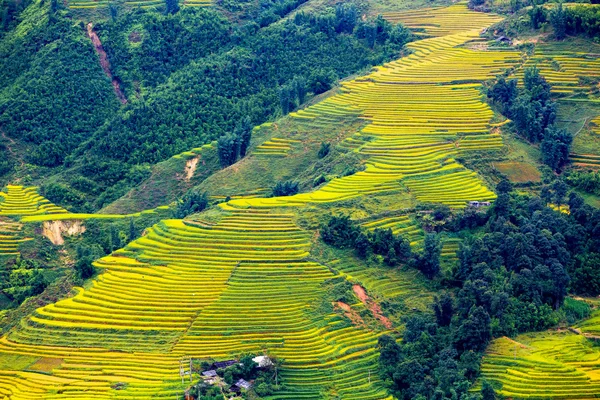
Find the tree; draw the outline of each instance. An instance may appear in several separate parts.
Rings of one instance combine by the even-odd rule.
[[[323,142],[322,141],[321,146],[318,152],[318,158],[320,159],[325,157],[329,154],[330,150],[330,143]]]
[[[350,4],[338,3],[335,9],[335,31],[338,33],[352,33],[354,30],[358,16],[358,10],[354,4]]]
[[[530,19],[532,28],[536,30],[540,28],[541,24],[547,21],[547,17],[546,12],[544,7],[541,7],[537,5],[534,5],[528,12]]]
[[[566,11],[563,6],[561,1],[552,11],[550,14],[550,21],[554,30],[554,35],[557,40],[563,40],[566,36],[567,22],[567,18]]]
[[[392,246],[388,251],[388,252],[385,258],[385,262],[390,266],[393,266],[397,264],[398,260],[395,249]]]
[[[572,290],[578,294],[592,296],[598,296],[600,293],[600,254],[596,253],[590,253],[577,257],[576,265],[573,273]]]
[[[95,269],[92,263],[97,259],[105,255],[101,248],[97,245],[90,246],[86,245],[79,245],[76,250],[76,254],[77,260],[75,264],[75,270],[80,279],[87,279],[93,276]]]
[[[224,168],[233,164],[237,161],[239,153],[240,148],[239,143],[239,138],[232,134],[227,134],[220,137],[217,144],[218,149],[218,154],[221,166]]]
[[[552,188],[554,192],[554,200],[557,205],[563,204],[564,199],[569,189],[567,184],[562,179],[558,179],[552,184]]]
[[[482,400],[496,400],[496,394],[494,389],[491,385],[487,380],[483,380],[482,384],[481,395]]]
[[[508,180],[504,179],[503,180],[499,182],[496,188],[497,193],[501,194],[502,193],[508,193],[512,192],[513,188],[512,184]]]
[[[456,337],[457,347],[467,350],[483,351],[491,339],[491,319],[489,315],[481,305],[477,307],[473,307],[469,312],[468,318],[464,320],[459,329]]]
[[[331,89],[332,86],[336,79],[335,73],[331,70],[319,69],[312,72],[309,78],[309,90],[313,92],[316,95],[323,93]]]
[[[294,107],[293,102],[292,91],[286,84],[280,88],[279,93],[279,98],[281,110],[283,115],[287,115]]]
[[[302,76],[296,76],[292,82],[298,105],[300,105],[304,103],[306,97],[307,91],[307,83],[306,79]]]
[[[166,8],[166,14],[174,14],[178,12],[179,11],[179,7],[178,0],[165,0]]]
[[[559,128],[555,125],[552,125],[545,129],[545,134],[540,146],[543,162],[554,170],[556,171],[560,171],[564,165],[568,163],[568,159],[570,151],[570,147],[573,140],[572,136],[565,130]]]
[[[182,199],[178,200],[174,213],[174,217],[178,219],[182,219],[189,215],[203,211],[208,205],[208,197],[207,192],[201,193],[197,190],[190,190],[184,195]]]
[[[372,250],[371,243],[368,238],[365,234],[361,233],[357,237],[355,241],[354,246],[356,253],[359,258],[366,259],[369,254]]]
[[[471,8],[477,7],[483,5],[485,2],[485,0],[469,0],[469,1],[468,5],[470,9]]]
[[[110,3],[109,6],[109,10],[112,22],[116,22],[118,15],[118,8],[116,4],[117,3]]]
[[[250,144],[253,128],[250,118],[247,115],[241,122],[237,124],[234,133],[238,139],[239,145],[239,153],[240,157],[245,157],[248,148]]]
[[[130,242],[133,241],[137,238],[137,234],[133,218],[130,218],[129,221],[129,235],[128,239]]]
[[[449,326],[451,322],[454,311],[454,303],[451,295],[447,293],[443,293],[440,297],[435,297],[434,302],[432,306],[435,314],[438,325],[443,326]]]
[[[272,191],[272,195],[275,197],[280,196],[293,196],[299,192],[299,183],[292,181],[279,181],[275,186]]]
[[[427,278],[432,279],[440,272],[440,263],[441,249],[442,249],[440,237],[436,234],[432,233],[427,233],[424,242],[424,249],[420,254],[416,254],[413,261],[417,269],[419,269]]]
[[[348,215],[334,215],[329,220],[321,229],[320,233],[322,240],[326,243],[339,248],[345,248],[354,246],[357,239],[361,233],[359,227],[352,221]]]

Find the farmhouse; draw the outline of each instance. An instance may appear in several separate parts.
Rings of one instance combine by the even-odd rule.
[[[483,207],[487,207],[491,205],[491,203],[487,201],[479,202],[481,201],[469,201],[468,205],[471,207],[478,208]]]
[[[226,368],[239,362],[235,360],[227,360],[225,361],[216,362],[212,365],[212,369],[215,369]]]

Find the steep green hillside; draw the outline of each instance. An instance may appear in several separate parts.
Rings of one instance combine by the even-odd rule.
[[[39,23],[44,32],[60,26],[89,51],[67,59],[67,47],[55,45],[53,54],[63,66],[85,53],[95,60],[69,83],[93,75],[102,81],[112,103],[89,130],[64,130],[64,158],[46,166],[32,159],[49,142],[63,139],[46,135],[46,124],[36,132],[37,144],[20,136],[33,121],[23,109],[2,108],[5,152],[11,157],[4,177],[12,182],[42,182],[42,189],[12,185],[0,194],[0,259],[2,276],[0,358],[0,394],[8,399],[147,398],[239,398],[296,399],[433,399],[490,400],[505,396],[587,399],[599,395],[593,345],[597,319],[586,302],[573,297],[600,295],[600,214],[576,193],[594,186],[594,164],[576,154],[595,151],[598,56],[574,48],[595,45],[582,35],[562,42],[556,15],[564,9],[549,4],[546,26],[530,27],[539,8],[513,9],[509,17],[488,12],[486,1],[429,4],[400,2],[352,2],[342,5],[319,1],[219,2],[205,9],[172,3],[135,9],[125,5],[73,12],[40,2],[24,8],[21,25],[10,22],[2,39],[11,58],[16,58],[26,21]],[[52,95],[28,75],[47,49],[24,51],[31,60],[18,78],[6,73],[7,101],[33,95],[23,108]],[[259,368],[250,359],[265,354],[273,362]],[[89,24],[72,21],[87,16],[102,19]],[[31,35],[22,45],[43,40]],[[494,6],[518,8],[519,2]],[[547,330],[574,326],[570,332]]]

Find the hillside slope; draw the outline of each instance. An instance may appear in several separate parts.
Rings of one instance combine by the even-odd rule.
[[[0,381],[5,395],[12,399],[29,398],[33,392],[40,398],[171,398],[184,390],[178,373],[181,357],[222,359],[244,351],[267,351],[284,359],[281,375],[286,387],[271,398],[286,399],[314,398],[385,399],[391,398],[376,375],[377,361],[376,340],[382,333],[400,329],[400,320],[393,325],[368,322],[369,311],[358,298],[345,306],[349,315],[336,310],[325,288],[332,279],[346,279],[367,289],[368,294],[402,301],[419,308],[419,298],[430,299],[431,293],[412,273],[375,267],[370,270],[358,268],[349,260],[326,253],[313,240],[313,232],[299,228],[298,223],[310,229],[321,216],[332,212],[330,205],[356,212],[369,201],[381,211],[398,211],[401,201],[412,206],[436,200],[460,209],[470,200],[492,200],[496,197],[483,179],[454,160],[458,154],[501,146],[500,137],[489,133],[493,114],[478,92],[481,82],[511,67],[521,56],[513,51],[481,51],[465,48],[464,44],[478,40],[480,30],[501,18],[468,11],[463,3],[447,8],[441,23],[445,28],[432,37],[410,45],[413,54],[378,68],[371,74],[344,84],[340,93],[277,123],[271,129],[296,123],[318,133],[322,124],[339,135],[340,149],[365,164],[364,170],[333,179],[313,191],[289,197],[257,198],[258,183],[245,176],[273,161],[260,152],[210,178],[201,184],[216,196],[254,194],[252,199],[239,197],[189,221],[165,220],[148,230],[147,235],[95,263],[103,272],[86,287],[77,289],[72,297],[38,309],[0,340]],[[314,152],[320,140],[284,131],[268,139],[286,139],[292,151]],[[410,219],[398,219],[398,228],[418,234],[419,228],[410,228]],[[359,119],[366,123],[359,133],[351,129]],[[477,15],[466,28],[458,21]],[[365,323],[360,323],[351,310],[358,310]],[[372,225],[391,223],[382,216]],[[298,161],[292,161],[288,168],[298,168]],[[236,185],[243,185],[241,192],[233,192]]]

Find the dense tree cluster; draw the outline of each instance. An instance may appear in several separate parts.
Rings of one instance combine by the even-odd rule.
[[[182,199],[179,199],[176,205],[174,212],[174,218],[182,219],[189,215],[200,212],[207,208],[208,204],[208,197],[207,193],[201,193],[196,190],[190,190],[184,195]]]
[[[47,16],[49,5],[35,2],[28,7],[27,18],[20,23],[23,34],[7,33],[0,42],[0,85],[3,89],[0,95],[0,126],[7,136],[23,144],[28,150],[24,157],[27,162],[44,167],[56,167],[62,164],[66,156],[92,135],[95,130],[118,109],[118,104],[110,84],[104,75],[92,46],[84,35],[83,26],[73,26],[73,21],[60,17],[50,21]]]
[[[223,135],[219,138],[217,143],[219,160],[222,167],[227,167],[237,162],[238,158],[242,158],[245,156],[250,144],[253,128],[252,124],[248,116],[236,124],[234,132]]]
[[[276,197],[281,196],[293,196],[299,192],[299,186],[298,182],[292,181],[281,181],[277,182],[272,191],[272,196]]]
[[[577,194],[571,193],[569,197],[570,215],[547,208],[543,199],[515,194],[507,181],[498,184],[498,199],[484,218],[468,228],[480,227],[460,244],[457,267],[443,273],[449,291],[434,300],[431,314],[419,315],[407,319],[402,343],[398,343],[391,337],[384,336],[379,340],[380,358],[380,372],[384,380],[400,399],[446,399],[478,397],[467,392],[478,373],[481,353],[492,338],[529,331],[545,329],[556,324],[560,318],[580,317],[590,313],[571,301],[559,311],[568,292],[579,294],[596,295],[600,293],[600,253],[600,212],[586,205]],[[560,180],[544,189],[546,199],[561,202],[565,199],[568,187]],[[484,396],[493,397],[493,389],[487,385]]]
[[[524,75],[523,89],[518,89],[516,80],[507,80],[503,77],[499,78],[497,82],[488,92],[488,98],[500,106],[502,113],[512,120],[518,134],[533,143],[541,143],[541,147],[543,162],[555,170],[560,170],[567,162],[572,138],[569,133],[555,125],[557,105],[551,98],[551,87],[536,68],[527,68]]]
[[[600,196],[600,171],[573,171],[567,176],[566,180],[570,185],[586,192]]]
[[[335,247],[342,248],[350,248],[355,250],[356,255],[360,258],[364,259],[368,257],[372,254],[383,256],[384,260],[387,265],[394,266],[400,263],[405,263],[411,260],[412,253],[409,242],[400,235],[394,235],[391,229],[376,229],[371,232],[365,230],[348,216],[346,215],[340,215],[338,216],[332,216],[327,223],[323,225],[320,232],[321,238],[324,242]]]
[[[12,301],[15,305],[19,305],[27,298],[42,293],[48,283],[44,275],[44,266],[40,264],[37,260],[24,259],[19,256],[14,260],[7,263],[0,269],[0,291]]]
[[[573,35],[584,34],[592,38],[600,39],[600,7],[596,6],[586,6],[564,7],[560,1],[556,6],[549,10],[540,5],[536,4],[528,11],[532,29],[539,29],[543,23],[550,22],[553,29],[554,37],[558,40],[564,39],[568,34]],[[596,0],[596,4],[600,3]]]
[[[566,33],[575,35],[580,34],[584,34],[590,37],[600,40],[600,6],[587,7],[585,6],[576,6],[574,7],[565,8],[564,12],[565,28]]]

